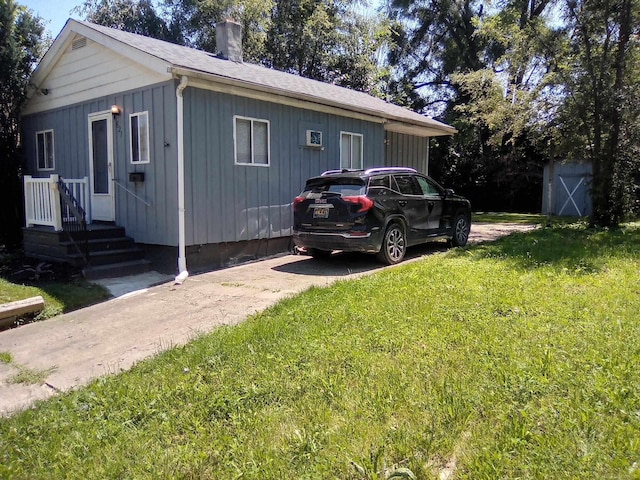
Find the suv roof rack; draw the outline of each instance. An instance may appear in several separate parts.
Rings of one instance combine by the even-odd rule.
[[[353,172],[362,171],[358,169],[335,169],[333,170],[329,170],[322,173],[321,176],[329,175],[333,174],[337,174]]]
[[[373,168],[368,169],[363,173],[367,174],[386,173],[391,173],[395,172],[398,173],[402,172],[409,173],[417,173],[417,170],[407,167],[379,167]]]
[[[370,168],[366,170],[358,169],[335,169],[326,171],[321,174],[321,176],[346,173],[362,172],[366,175],[381,173],[417,173],[417,169],[406,167],[376,167],[374,168]]]

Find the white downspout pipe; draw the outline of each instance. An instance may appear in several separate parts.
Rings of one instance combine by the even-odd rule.
[[[175,278],[175,284],[182,284],[189,275],[187,270],[186,257],[185,213],[185,190],[184,167],[184,111],[183,92],[188,84],[188,78],[183,75],[176,90],[177,106],[177,140],[178,162],[178,222],[179,232],[178,244],[179,242],[178,269],[179,273]]]

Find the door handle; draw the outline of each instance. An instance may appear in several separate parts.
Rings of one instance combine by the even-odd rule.
[[[398,202],[401,207],[405,207],[407,205],[407,201],[403,200],[402,200]]]

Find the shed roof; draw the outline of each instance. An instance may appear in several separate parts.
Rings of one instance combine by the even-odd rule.
[[[64,43],[74,37],[73,33],[88,36],[92,39],[124,54],[133,49],[138,53],[166,63],[165,70],[177,76],[186,75],[210,82],[220,82],[248,89],[355,112],[380,119],[387,130],[403,132],[424,136],[452,135],[457,132],[455,128],[428,117],[361,92],[249,63],[239,63],[220,58],[207,52],[83,21],[69,19],[34,75],[38,74],[38,69],[46,69],[48,64],[55,63],[54,58],[63,45],[56,48],[57,43]],[[119,49],[118,45],[124,45],[125,49]]]

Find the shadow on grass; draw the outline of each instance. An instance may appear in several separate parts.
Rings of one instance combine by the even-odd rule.
[[[515,233],[494,242],[482,244],[467,250],[456,250],[451,254],[468,257],[470,255],[478,259],[493,258],[507,259],[514,262],[524,269],[532,269],[550,266],[558,270],[587,274],[600,271],[609,260],[619,258],[640,258],[640,223],[628,224],[619,229],[590,229],[580,222],[568,225],[558,225],[544,228],[527,233]]]

